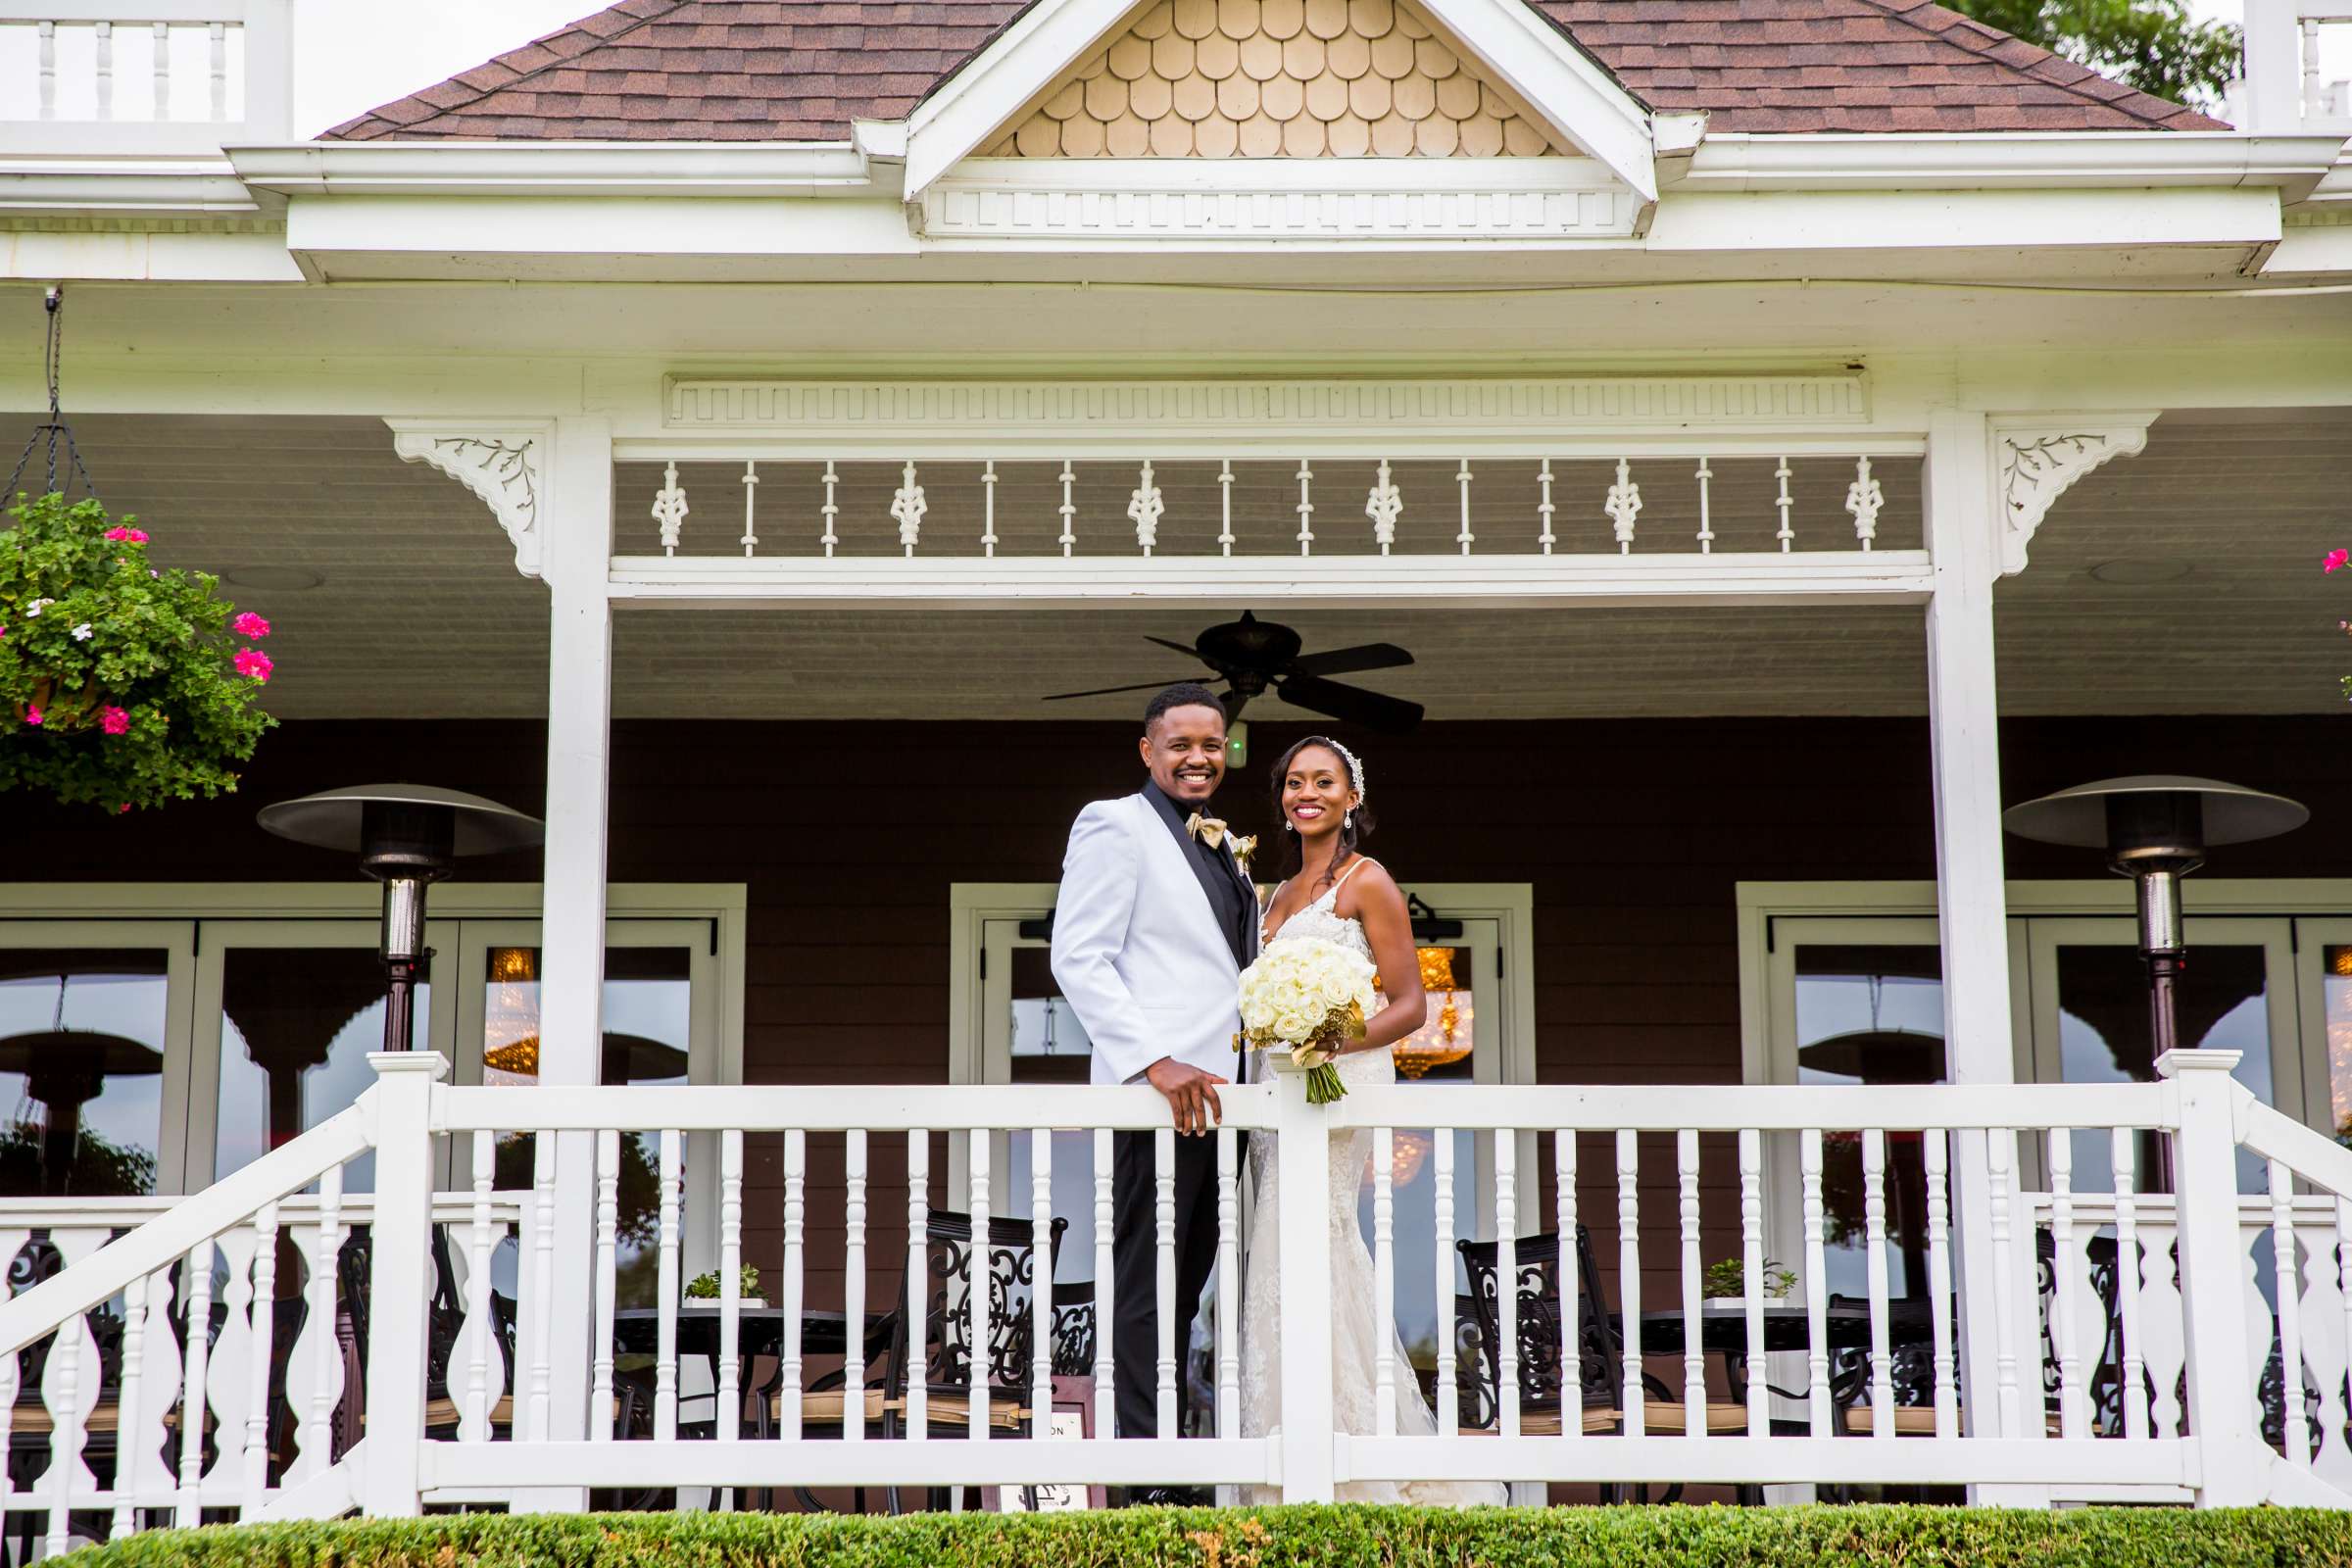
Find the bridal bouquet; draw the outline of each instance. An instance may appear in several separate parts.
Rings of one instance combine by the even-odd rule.
[[[1358,955],[1334,942],[1301,937],[1273,942],[1240,977],[1240,1012],[1244,1030],[1235,1037],[1235,1049],[1288,1050],[1296,1063],[1308,1068],[1306,1097],[1311,1103],[1326,1103],[1343,1097],[1347,1090],[1331,1062],[1342,1043],[1362,1039],[1374,994],[1374,967]]]

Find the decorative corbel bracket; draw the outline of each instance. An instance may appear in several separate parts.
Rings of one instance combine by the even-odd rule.
[[[1997,416],[1990,421],[1992,492],[2003,521],[1998,534],[2001,575],[2014,576],[2027,566],[2029,546],[2052,504],[2081,477],[2115,458],[2139,454],[2156,412],[2102,412],[2077,417],[2058,413]]]
[[[514,546],[516,570],[529,578],[540,575],[543,534],[539,525],[549,507],[549,460],[554,430],[553,421],[479,419],[449,421],[387,417],[397,455],[406,462],[425,464],[464,484],[489,508]]]

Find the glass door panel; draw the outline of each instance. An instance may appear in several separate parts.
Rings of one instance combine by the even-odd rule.
[[[163,1140],[171,949],[133,945],[119,947],[11,947],[0,950],[0,1197],[122,1197],[156,1193]]]

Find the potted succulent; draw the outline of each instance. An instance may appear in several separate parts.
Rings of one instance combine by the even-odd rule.
[[[697,1276],[686,1285],[682,1294],[686,1305],[700,1307],[704,1302],[713,1307],[718,1305],[720,1294],[720,1277],[715,1269]],[[755,1266],[748,1264],[742,1266],[739,1277],[741,1303],[744,1307],[764,1307],[766,1303],[761,1294],[762,1282],[760,1270]]]
[[[269,635],[269,622],[215,596],[219,579],[199,571],[155,568],[148,562],[149,535],[128,516],[114,520],[95,498],[72,503],[53,493],[17,499],[13,526],[0,531],[0,725],[10,732],[0,751],[0,789],[32,788],[68,805],[89,804],[113,812],[231,791],[263,733],[275,722],[256,703],[272,673],[272,660],[256,645]]]

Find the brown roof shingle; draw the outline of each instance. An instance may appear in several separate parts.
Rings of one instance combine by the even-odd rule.
[[[853,119],[901,119],[1032,0],[622,0],[420,93],[382,106],[322,133],[326,139],[538,139],[710,141],[842,141]],[[2127,130],[2225,128],[2196,111],[2119,85],[2063,59],[1926,0],[1528,0],[1654,110],[1709,112],[1711,129],[1730,132]]]

